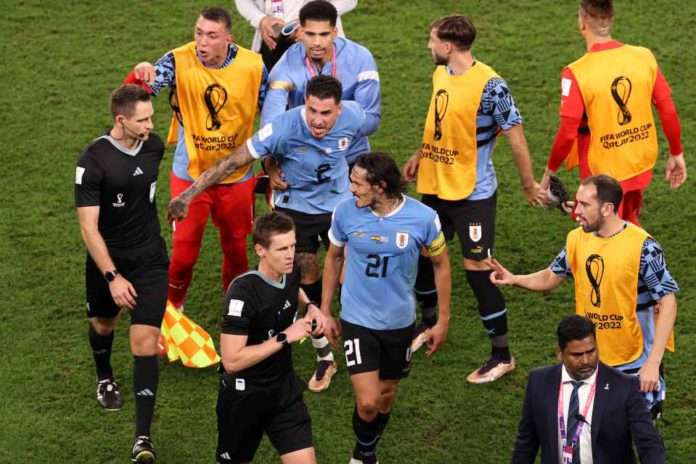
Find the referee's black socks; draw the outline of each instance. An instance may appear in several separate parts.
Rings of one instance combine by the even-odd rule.
[[[113,376],[112,368],[110,363],[110,359],[114,337],[114,333],[113,331],[106,335],[99,335],[91,323],[89,324],[89,340],[95,363],[96,371],[98,380],[102,380],[112,378]]]
[[[356,439],[356,444],[353,453],[353,458],[359,460],[364,464],[373,464],[377,463],[376,448],[379,440],[383,431],[386,426],[389,419],[390,413],[384,414],[379,413],[372,421],[364,421],[359,415],[356,406],[353,416],[353,426]]]
[[[133,389],[135,397],[136,424],[135,431],[135,436],[150,436],[150,428],[154,411],[158,382],[158,362],[157,355],[145,356],[138,356],[134,355],[133,378]]]

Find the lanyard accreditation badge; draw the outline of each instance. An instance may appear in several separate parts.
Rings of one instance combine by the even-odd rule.
[[[580,421],[571,440],[568,440],[566,429],[566,422],[563,413],[563,381],[559,387],[558,404],[558,418],[562,449],[562,464],[572,464],[573,460],[573,452],[575,448],[579,446],[579,440],[585,421]],[[595,393],[596,385],[596,379],[592,386],[583,411],[582,418],[586,417],[592,404]]]
[[[331,76],[336,77],[337,70],[336,59],[336,52],[335,43],[332,46],[332,59]],[[316,67],[313,65],[308,57],[305,57],[305,63],[308,70],[311,78],[315,77],[318,73]]]

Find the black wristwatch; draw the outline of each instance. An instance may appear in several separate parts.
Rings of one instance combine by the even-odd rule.
[[[289,343],[287,339],[287,334],[283,332],[281,332],[276,335],[276,341],[282,345],[288,345]]]
[[[119,271],[115,269],[112,271],[108,271],[104,273],[104,277],[107,282],[110,283],[114,281],[117,275],[119,275]]]

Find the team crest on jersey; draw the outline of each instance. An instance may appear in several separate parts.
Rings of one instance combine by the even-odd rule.
[[[409,240],[409,236],[408,232],[397,232],[396,235],[396,244],[399,249],[403,249],[407,247]]]
[[[343,137],[345,138],[341,138],[338,142],[338,146],[339,150],[344,151],[348,146],[350,142],[350,139],[347,137]]]
[[[469,235],[470,239],[474,242],[478,242],[482,237],[482,225],[479,223],[470,223],[469,226]]]

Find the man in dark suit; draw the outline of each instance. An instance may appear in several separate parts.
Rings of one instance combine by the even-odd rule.
[[[640,392],[638,376],[630,376],[599,362],[599,355],[595,335],[595,325],[588,319],[574,314],[562,320],[557,329],[558,341],[557,355],[562,364],[532,370],[529,374],[527,389],[512,460],[513,464],[534,462],[541,445],[541,464],[573,464],[636,463],[632,442],[636,445],[642,464],[665,463],[663,442],[652,422],[650,413]]]

